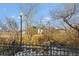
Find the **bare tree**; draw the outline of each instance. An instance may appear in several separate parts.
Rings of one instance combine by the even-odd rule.
[[[79,13],[79,4],[64,4],[64,8],[63,8],[60,10],[55,10],[57,11],[53,13],[52,9],[50,12],[50,14],[51,16],[56,19],[61,19],[69,26],[74,29],[79,33],[79,27],[74,25],[75,24],[70,23],[70,19],[71,21],[74,17],[75,21],[77,21],[76,17]],[[79,24],[79,23],[78,22],[78,24]]]
[[[30,37],[29,39],[31,39],[31,36],[33,31],[32,31],[32,28],[33,27],[32,24],[33,24],[33,20],[35,15],[37,11],[37,4],[32,4],[32,3],[31,4],[25,4],[24,6],[21,5],[21,10],[23,12],[23,20],[24,22],[23,25],[26,25],[24,26],[24,30],[26,30],[26,34],[29,35]],[[29,7],[28,9],[27,7]],[[26,6],[28,6],[26,7]],[[24,7],[24,8],[23,7]],[[28,31],[29,30],[29,31]]]
[[[36,13],[36,8],[37,4],[29,4],[27,5],[26,3],[25,8],[23,5],[24,8],[21,7],[21,11],[23,12],[23,20],[25,23],[26,26],[27,24],[26,28],[27,27],[32,25],[32,21]],[[30,7],[26,9],[26,6],[28,6]]]
[[[18,26],[15,20],[15,19],[7,17],[5,19],[5,27],[6,27],[8,31],[10,31],[11,36],[14,32],[15,33],[12,38],[15,40],[15,39],[19,39],[19,35],[18,37],[19,33],[18,30]]]
[[[13,31],[17,31],[18,29],[18,27],[16,21],[12,18],[6,17],[5,22],[5,24],[8,29],[9,30]]]

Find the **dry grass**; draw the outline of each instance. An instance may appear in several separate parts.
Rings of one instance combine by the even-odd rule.
[[[63,44],[74,45],[79,45],[79,39],[77,35],[77,32],[75,30],[71,29],[67,29],[63,30],[61,29],[57,29],[49,28],[51,29],[45,28],[43,28],[43,33],[41,34],[37,34],[37,29],[35,28],[28,28],[26,32],[24,33],[22,39],[23,37],[22,42],[24,44],[32,44],[36,45],[43,44],[48,44],[49,42],[53,42],[51,43],[55,42],[59,44]],[[21,38],[17,38],[15,33],[8,32],[6,33],[5,31],[3,34],[2,32],[0,36],[1,40],[0,38],[0,43],[4,42],[2,43],[6,42],[4,43],[11,43],[15,38],[17,43],[21,42],[20,41],[19,39]],[[18,36],[19,36],[19,35],[18,34]]]

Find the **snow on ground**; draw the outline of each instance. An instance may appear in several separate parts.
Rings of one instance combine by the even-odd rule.
[[[79,53],[76,52],[78,51],[74,51],[73,49],[73,51],[67,48],[65,48],[61,47],[63,48],[54,47],[56,46],[52,47],[52,53],[50,50],[46,51],[45,51],[42,49],[34,49],[36,50],[30,49],[26,49],[26,48],[22,51],[15,54],[15,56],[35,56],[48,55],[49,56],[51,52],[53,56],[65,56],[63,55],[68,56],[74,56],[79,55]]]

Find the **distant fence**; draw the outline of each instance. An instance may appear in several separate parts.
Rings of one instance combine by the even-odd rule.
[[[11,45],[5,44],[7,45],[0,45],[0,55],[3,56],[79,56],[79,48],[77,47],[72,46],[68,46],[64,45],[66,46],[56,45],[58,44],[54,45],[56,44],[44,45],[21,45],[23,46],[15,45]]]

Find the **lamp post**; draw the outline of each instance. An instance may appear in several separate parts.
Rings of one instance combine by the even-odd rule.
[[[20,47],[22,44],[22,24],[23,12],[21,10],[20,15]]]

